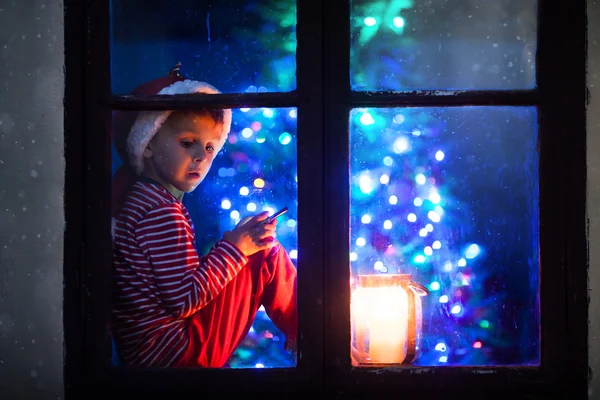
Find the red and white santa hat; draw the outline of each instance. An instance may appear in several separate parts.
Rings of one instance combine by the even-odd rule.
[[[113,178],[113,209],[116,211],[128,190],[142,172],[143,168],[143,153],[148,144],[173,111],[169,110],[135,112],[129,111],[114,111],[113,116],[112,138],[116,149],[124,164],[115,174]],[[151,95],[200,94],[217,94],[221,93],[214,87],[207,83],[184,78],[180,72],[181,63],[177,63],[166,76],[145,83],[137,87],[132,91],[131,95]],[[232,118],[232,113],[230,109],[224,109],[223,133],[227,135],[230,131]]]

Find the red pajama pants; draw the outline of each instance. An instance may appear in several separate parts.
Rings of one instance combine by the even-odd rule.
[[[249,257],[249,261],[232,281],[208,304],[188,319],[187,331],[189,345],[175,365],[177,367],[189,366],[200,367],[223,367],[238,346],[246,336],[252,326],[256,312],[262,304],[267,314],[277,328],[285,334],[287,345],[295,347],[297,336],[296,285],[296,270],[285,250],[278,245],[270,250],[262,251]]]

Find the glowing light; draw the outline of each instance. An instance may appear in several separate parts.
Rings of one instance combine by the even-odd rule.
[[[257,207],[255,203],[251,202],[249,204],[248,202],[246,209],[251,212],[252,212],[256,211]]]
[[[357,258],[357,253],[355,252],[351,252],[350,255],[350,261],[356,261],[358,257]]]
[[[249,108],[241,108],[240,110],[245,113],[249,111],[251,109]]]
[[[435,349],[436,351],[445,352],[447,351],[447,347],[445,343],[438,343],[437,345],[436,343]]]
[[[245,138],[250,138],[253,134],[253,132],[251,128],[245,128],[241,131],[241,135]]]
[[[475,244],[471,244],[473,245],[470,245],[466,252],[465,257],[468,259],[472,259],[476,257],[480,252],[479,246]]]
[[[438,150],[435,155],[436,160],[438,161],[442,161],[444,159],[445,155],[443,151],[439,150]]]
[[[449,299],[447,295],[442,295],[441,297],[440,295],[439,302],[443,304],[448,303]]]
[[[461,258],[457,263],[458,266],[460,267],[464,267],[468,264],[466,264],[466,260],[463,258]]]
[[[393,117],[393,122],[397,124],[402,124],[405,120],[405,119],[404,115],[400,114],[398,114]]]
[[[461,313],[462,311],[462,307],[460,305],[456,304],[457,305],[452,306],[451,311],[452,314],[457,315]]]
[[[257,143],[264,143],[266,140],[266,135],[263,133],[261,132],[257,134],[256,139],[255,139]]]
[[[290,259],[297,259],[298,254],[297,250],[293,249],[289,251],[289,255]]]
[[[388,230],[392,228],[392,222],[390,220],[386,220],[383,225],[384,229]]]
[[[399,138],[395,140],[393,147],[393,151],[398,154],[402,154],[408,150],[410,145],[408,141],[405,137],[399,137]]]
[[[448,357],[446,356],[441,356],[438,361],[441,363],[447,363]]]
[[[240,218],[240,213],[236,210],[234,210],[230,212],[230,218],[235,220],[239,220]]]
[[[372,17],[368,17],[364,19],[364,23],[365,25],[370,27],[374,26],[377,22],[375,18]]]
[[[272,109],[268,108],[264,108],[263,111],[263,116],[267,118],[272,118],[274,115],[274,111]]]
[[[264,188],[265,184],[265,181],[263,179],[259,178],[258,178],[254,180],[254,183],[253,183],[256,188]]]
[[[264,365],[261,363],[257,363],[255,366],[255,368],[264,368]]]
[[[417,184],[418,184],[422,185],[426,183],[426,177],[422,174],[418,174],[415,179]]]
[[[356,245],[360,247],[362,247],[366,245],[366,240],[364,238],[360,237],[356,240]]]
[[[427,231],[428,232],[433,232],[434,228],[432,224],[428,223],[429,224],[426,224],[425,228]]]
[[[473,348],[478,349],[482,348],[482,342],[478,341],[477,341],[473,343]]]
[[[436,240],[437,241],[434,241],[432,245],[433,249],[437,250],[441,248],[441,242]]]
[[[403,28],[405,25],[405,20],[401,17],[396,17],[393,19],[393,23],[396,28]]]
[[[398,203],[398,199],[397,196],[393,195],[391,195],[388,200],[391,205],[394,205]]]
[[[452,271],[453,267],[451,262],[449,261],[447,261],[444,265],[444,269],[447,273],[448,272]]]
[[[421,228],[419,232],[419,236],[424,237],[426,237],[428,233],[426,229],[425,228]]]
[[[283,132],[279,137],[279,141],[282,145],[286,145],[290,143],[292,140],[292,136],[287,132]]]
[[[428,218],[433,222],[440,222],[440,216],[434,211],[429,211],[428,214]]]
[[[424,255],[420,255],[420,254],[414,257],[414,262],[417,263],[421,264],[425,262],[426,261],[426,257]]]
[[[376,261],[374,264],[373,268],[378,271],[382,270],[382,269],[384,266],[382,262],[380,261]]]
[[[249,188],[245,186],[244,186],[242,187],[241,187],[239,191],[240,195],[245,196],[247,196],[249,193]]]
[[[369,224],[371,221],[371,216],[367,214],[366,214],[361,217],[361,222],[364,224]]]
[[[288,219],[290,220],[287,220],[286,225],[290,228],[294,228],[298,225],[297,224],[296,220],[292,219]]]
[[[480,327],[485,329],[489,328],[490,324],[489,321],[485,320],[481,320],[479,326],[480,324]]]
[[[289,116],[289,117],[293,118],[297,118],[297,110],[295,109],[291,109],[293,110],[290,110],[288,114]]]
[[[433,281],[429,286],[430,290],[435,291],[439,290],[441,287],[440,283],[436,281]]]
[[[389,175],[385,174],[382,174],[380,177],[380,183],[384,185],[388,184],[390,180],[390,179]]]
[[[230,200],[226,199],[223,199],[221,203],[221,207],[226,210],[231,208],[232,204],[231,204]]]
[[[417,221],[417,217],[414,213],[410,213],[409,215],[408,213],[407,219],[409,222],[413,222],[413,223]]]
[[[420,207],[423,203],[423,200],[420,198],[418,197],[414,199],[413,203],[416,207]]]
[[[432,203],[437,204],[441,201],[441,197],[437,191],[433,191],[433,189],[430,194],[429,199]]]
[[[385,156],[383,160],[383,164],[387,166],[392,166],[393,162],[393,159],[389,156]]]
[[[360,176],[359,181],[359,186],[362,192],[366,194],[370,194],[374,189],[374,184],[372,180],[367,174],[364,174]]]
[[[433,250],[430,246],[426,246],[424,249],[424,251],[425,255],[430,256],[433,254]]]
[[[417,129],[416,129],[412,131],[413,136],[419,136],[421,135],[421,131]]]
[[[370,113],[366,112],[362,114],[360,118],[360,122],[364,125],[367,126],[371,125],[375,123],[375,121],[373,117]]]

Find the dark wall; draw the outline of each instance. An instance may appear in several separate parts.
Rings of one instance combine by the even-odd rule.
[[[62,319],[63,249],[64,214],[63,209],[64,166],[63,151],[63,96],[64,86],[63,65],[64,61],[63,10],[62,1],[20,0],[16,1],[0,1],[0,399],[63,399],[63,323]]]

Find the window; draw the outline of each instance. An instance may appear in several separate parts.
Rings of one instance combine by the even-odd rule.
[[[67,139],[67,232],[65,266],[66,381],[74,392],[91,388],[112,393],[145,390],[223,392],[437,395],[448,394],[476,398],[492,392],[513,396],[585,393],[586,379],[585,103],[582,94],[585,82],[585,6],[564,7],[549,1],[399,1],[337,0],[325,2],[256,0],[221,3],[147,1],[139,8],[131,2],[100,0],[84,4],[66,4],[67,76],[66,109]],[[298,273],[299,356],[262,363],[260,354],[281,354],[242,345],[227,369],[177,369],[116,367],[111,360],[110,300],[112,251],[110,194],[112,175],[121,162],[110,145],[109,132],[114,112],[233,108],[233,124],[226,151],[215,160],[209,181],[185,201],[192,215],[209,210],[214,226],[200,226],[195,246],[204,249],[238,220],[240,211],[287,205],[290,209],[279,236],[284,247],[293,254]],[[223,93],[204,97],[127,94],[139,84],[169,71],[174,62],[181,61],[184,75],[213,83]],[[259,329],[281,338],[266,318]],[[250,191],[270,183],[272,190]]]

